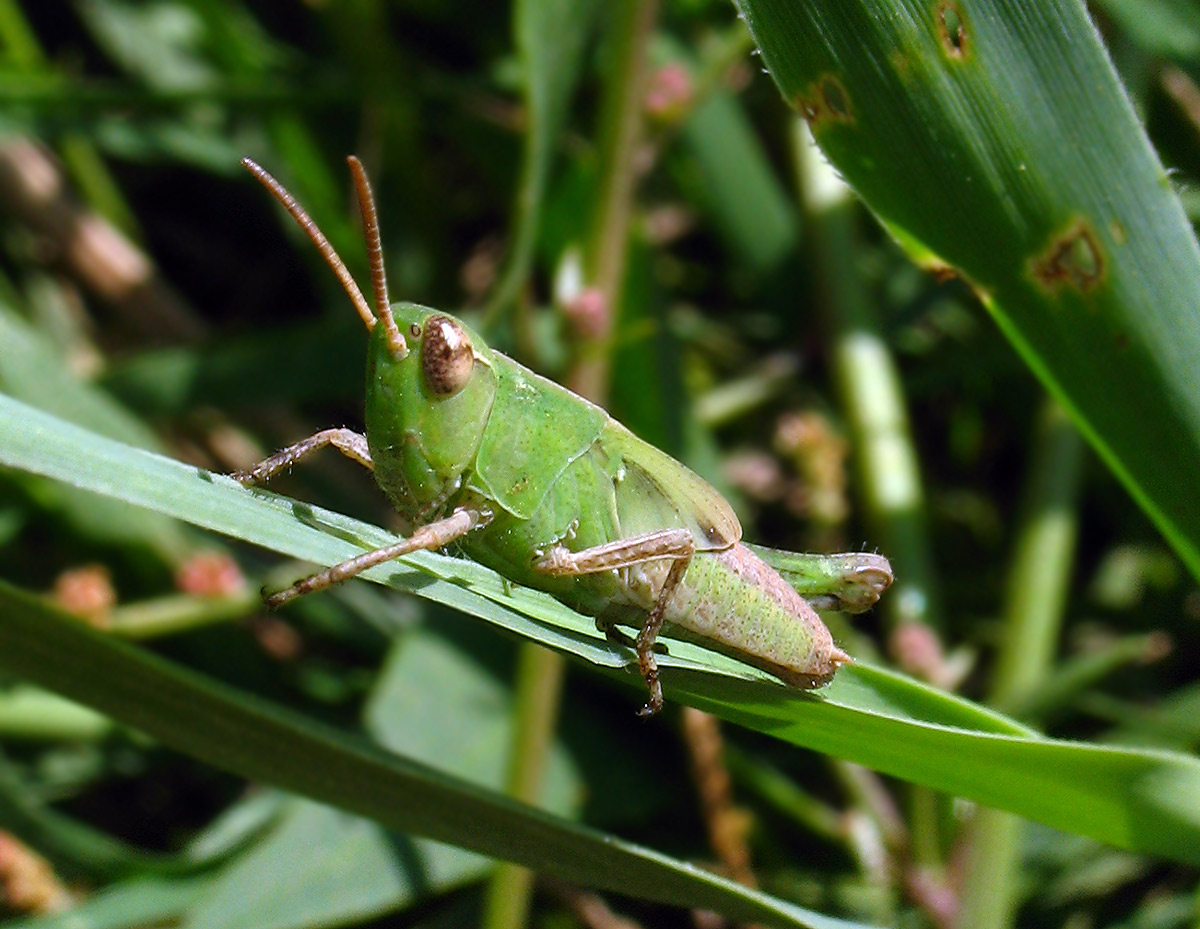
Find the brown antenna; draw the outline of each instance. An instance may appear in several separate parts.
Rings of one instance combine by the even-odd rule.
[[[366,241],[376,308],[375,315],[385,326],[389,347],[396,358],[403,358],[407,353],[407,345],[397,326],[390,308],[377,214],[372,190],[363,165],[355,155],[347,156],[347,161],[352,173],[357,193]]]
[[[373,329],[376,319],[360,289],[344,263],[316,224],[295,199],[272,175],[247,156],[240,163],[262,183],[289,213],[308,236],[336,275],[368,330]],[[391,341],[391,330],[396,327],[393,320],[389,331],[389,344]],[[376,228],[376,243],[378,240],[378,233]],[[391,320],[390,311],[387,318]]]

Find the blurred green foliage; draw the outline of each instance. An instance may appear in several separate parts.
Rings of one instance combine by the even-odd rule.
[[[236,163],[248,154],[282,179],[364,283],[365,261],[342,158],[357,152],[376,185],[392,297],[446,307],[485,324],[496,345],[563,381],[589,351],[609,358],[612,413],[728,491],[752,540],[803,551],[881,545],[870,470],[851,467],[865,445],[839,384],[839,301],[856,301],[894,368],[924,491],[910,543],[884,554],[922,576],[875,613],[831,626],[853,650],[1010,712],[1055,737],[1196,752],[1200,596],[1183,565],[1110,472],[1084,454],[1063,504],[1079,540],[1064,553],[1062,614],[1050,619],[1052,663],[1034,690],[1006,698],[993,675],[1014,625],[1007,614],[1044,401],[1041,387],[962,281],[921,271],[858,204],[813,201],[821,174],[729,2],[664,2],[652,27],[621,301],[612,337],[596,346],[580,336],[580,291],[605,169],[601,150],[615,37],[606,3],[521,0],[510,5],[433,2],[243,3],[236,0],[77,0],[71,4],[0,1],[0,391],[113,439],[226,472],[327,425],[361,426],[364,333],[318,256]],[[69,903],[96,929],[171,923],[190,927],[477,924],[489,861],[219,773],[20,681],[0,679],[0,912],[12,926],[52,926]],[[255,592],[304,570],[150,512],[38,477],[0,470],[0,578],[55,601],[192,669],[481,784],[503,784],[516,652],[510,638],[437,605],[358,582],[268,617]],[[947,927],[972,906],[961,872],[971,810],[748,730],[726,726],[736,807],[723,821],[741,823],[759,884],[778,898],[867,923]],[[651,726],[632,718],[641,694],[589,673],[570,673],[543,801],[548,808],[686,860],[715,861],[674,705]],[[1022,833],[1017,918],[1022,926],[1171,927],[1195,924],[1195,870],[1037,826]],[[1186,207],[1200,167],[1200,8],[1194,0],[1098,0],[1090,11]],[[398,530],[368,475],[330,454],[278,480],[275,490]],[[583,926],[576,889],[540,883],[532,923]],[[646,925],[689,925],[688,914],[616,896],[608,904]]]

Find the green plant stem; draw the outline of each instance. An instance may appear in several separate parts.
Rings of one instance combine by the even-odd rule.
[[[811,264],[817,279],[829,332],[835,385],[851,436],[868,527],[893,566],[897,580],[883,602],[884,614],[893,630],[907,622],[939,627],[941,623],[918,459],[911,435],[902,385],[855,262],[859,250],[856,227],[858,208],[850,193],[816,149],[806,125],[798,119],[793,121],[795,162],[805,208]],[[939,867],[942,859],[938,805],[933,793],[917,787],[910,792],[911,849],[916,860],[927,867]]]
[[[991,702],[1007,706],[1034,692],[1049,672],[1059,637],[1075,549],[1077,521],[1075,507],[1082,469],[1083,443],[1060,406],[1047,399],[1043,408],[1027,475],[1025,492],[1005,601],[1002,645],[992,686]],[[968,831],[966,877],[957,923],[965,929],[1000,929],[1012,925],[1017,899],[1023,820],[1010,814],[985,807],[978,812]]]
[[[909,843],[907,827],[885,784],[879,776],[868,768],[851,762],[837,760],[833,766],[833,771],[847,794],[874,824],[888,848],[894,851],[906,848]]]
[[[113,724],[109,719],[85,707],[43,690],[22,685],[0,692],[0,737],[6,740],[17,739],[44,741],[90,741],[105,738],[113,732]]]
[[[1015,551],[1007,589],[1004,618],[1005,634],[992,687],[991,704],[1009,704],[1031,692],[1046,676],[1057,647],[1073,561],[1077,531],[1076,499],[1081,478],[1083,447],[1076,431],[1059,405],[1047,400],[1042,410],[1027,479],[1022,518],[1018,526]]]
[[[647,49],[657,11],[657,0],[618,0],[609,19],[610,58],[606,71],[605,94],[599,131],[601,159],[598,205],[585,262],[591,286],[603,295],[603,325],[580,341],[580,355],[567,380],[573,390],[600,404],[608,397],[609,363],[607,348],[611,341],[616,307],[623,286],[635,177],[633,160],[641,130]],[[511,749],[509,794],[528,803],[536,800],[555,725],[565,659],[526,642],[520,646],[515,739]],[[502,864],[494,874],[488,890],[485,926],[489,929],[518,929],[527,921],[533,876],[523,868]]]
[[[1051,674],[1025,692],[1005,701],[997,702],[997,708],[1018,718],[1038,720],[1044,727],[1046,720],[1060,714],[1073,700],[1100,681],[1130,665],[1164,656],[1170,649],[1170,640],[1160,632],[1123,636],[1092,651],[1072,658],[1053,670]]]
[[[855,261],[860,251],[857,236],[858,205],[813,144],[806,125],[798,119],[793,122],[796,165],[805,202],[809,246],[830,336],[835,385],[849,431],[858,471],[865,515],[872,537],[892,562],[897,580],[881,605],[892,628],[910,621],[940,627],[940,614],[918,459],[912,439],[902,385]]]
[[[755,409],[774,399],[789,385],[793,383],[800,367],[795,357],[789,354],[776,354],[765,357],[747,376],[725,382],[710,389],[697,398],[694,407],[694,416],[699,423],[710,429],[715,429],[746,416]]]
[[[484,311],[484,330],[497,321],[518,299],[527,284],[534,257],[545,195],[560,135],[579,74],[584,48],[602,5],[595,0],[576,0],[569,4],[532,0],[516,0],[511,7],[514,41],[522,66],[522,84],[525,119],[522,159],[513,211],[507,260]]]
[[[242,593],[218,597],[200,597],[180,594],[158,598],[116,608],[108,617],[107,631],[122,638],[135,639],[146,639],[169,635],[250,615],[262,609],[261,594],[248,589]]]
[[[607,398],[610,361],[605,348],[611,340],[624,283],[633,197],[637,177],[635,165],[643,124],[643,103],[648,66],[647,51],[658,9],[658,0],[613,0],[609,14],[609,51],[599,133],[599,176],[596,205],[585,255],[585,272],[588,285],[600,294],[604,311],[596,329],[580,348],[580,356],[567,385],[574,391],[603,405]]]
[[[750,790],[772,806],[778,813],[818,836],[848,852],[852,850],[848,841],[842,818],[836,809],[806,791],[785,773],[772,765],[752,756],[733,745],[726,745],[725,750],[727,764],[740,787]]]
[[[694,76],[693,95],[687,106],[681,112],[677,121],[682,124],[695,109],[721,88],[728,78],[731,69],[745,62],[747,56],[754,48],[754,41],[743,22],[739,21],[717,37],[715,43],[707,43],[708,54],[704,54],[700,70]]]
[[[525,643],[518,650],[517,685],[514,716],[515,735],[510,748],[509,771],[507,791],[514,799],[534,806],[540,800],[544,776],[556,726],[565,670],[564,657],[539,646]],[[483,925],[486,929],[516,929],[527,923],[534,876],[528,869],[506,862],[498,863],[488,886]]]
[[[543,160],[539,160],[540,150],[536,151],[531,141],[524,152],[515,202],[513,228],[506,265],[490,297],[483,315],[485,332],[489,332],[496,321],[517,299],[528,278],[537,239],[539,212],[545,193],[547,173]]]

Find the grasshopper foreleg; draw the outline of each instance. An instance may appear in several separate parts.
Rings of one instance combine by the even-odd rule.
[[[574,552],[558,544],[534,565],[539,570],[555,576],[577,576],[630,567],[654,560],[671,559],[672,565],[636,639],[636,649],[640,671],[650,692],[649,700],[638,714],[644,716],[654,715],[663,707],[663,697],[657,664],[654,654],[654,644],[664,622],[668,602],[684,575],[695,551],[694,539],[688,530],[678,529],[649,533]],[[605,625],[606,635],[610,627]]]
[[[330,428],[322,431],[283,449],[249,469],[232,473],[230,477],[244,485],[249,485],[264,482],[321,448],[332,445],[348,457],[369,470],[375,470],[365,436],[344,428]]]
[[[322,590],[353,577],[372,567],[418,550],[435,550],[443,547],[488,521],[488,516],[477,510],[463,507],[454,511],[450,516],[419,528],[408,538],[391,545],[364,553],[297,582],[287,589],[265,597],[268,608],[276,609],[298,596]]]

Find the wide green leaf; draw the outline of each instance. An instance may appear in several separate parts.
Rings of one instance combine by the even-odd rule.
[[[427,840],[416,840],[411,846],[398,848],[395,840],[385,830],[373,822],[309,802],[293,801],[272,833],[220,873],[199,904],[191,907],[180,924],[186,929],[234,929],[251,924],[259,929],[284,929],[347,924],[413,903],[434,889],[445,889],[478,876],[487,866],[487,861]]]
[[[1200,318],[1194,308],[1200,289],[1200,251],[1164,169],[1151,149],[1079,0],[855,0],[818,4],[778,0],[735,0],[761,49],[764,62],[790,104],[805,117],[830,160],[878,216],[918,258],[966,277],[1035,374],[1072,414],[1078,426],[1199,578],[1200,571],[1200,376]]]

